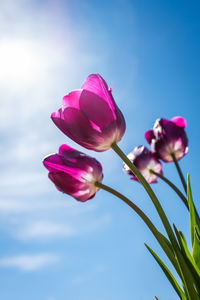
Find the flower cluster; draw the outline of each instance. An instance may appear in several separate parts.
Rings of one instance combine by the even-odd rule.
[[[114,143],[118,143],[124,134],[126,126],[124,118],[120,110],[116,104],[112,95],[112,88],[108,88],[108,86],[104,79],[98,74],[91,74],[86,79],[80,89],[72,91],[62,99],[62,107],[57,111],[52,113],[51,117],[56,126],[67,136],[80,145],[88,149],[100,152],[110,149]],[[144,177],[149,184],[157,182],[158,175],[162,173],[162,167],[159,159],[165,162],[173,161],[174,156],[178,160],[186,154],[188,149],[187,146],[188,141],[185,133],[186,121],[181,117],[175,117],[170,120],[162,119],[156,120],[153,128],[145,133],[145,137],[151,148],[149,151],[145,146],[135,147],[133,151],[128,154],[129,161],[134,164]],[[44,159],[44,166],[49,170],[49,177],[55,184],[59,190],[72,196],[80,201],[85,201],[92,198],[98,189],[94,184],[101,181],[103,177],[101,164],[94,159],[65,145],[61,145],[58,154],[50,155]],[[138,180],[129,167],[125,163],[123,168],[126,173],[130,175],[133,180]]]
[[[73,91],[63,97],[62,106],[58,111],[52,113],[51,117],[56,126],[67,136],[80,145],[88,149],[100,152],[109,149],[112,144],[120,141],[125,131],[126,127],[124,117],[114,101],[112,94],[112,90],[100,75],[93,74],[88,76],[84,83],[82,84],[81,89]],[[101,164],[93,158],[75,150],[66,145],[62,145],[59,150],[58,154],[51,155],[44,159],[44,166],[49,170],[49,177],[55,184],[59,190],[72,196],[76,199],[83,202],[92,198],[98,189],[94,183],[101,182],[103,177]]]
[[[179,116],[169,119],[157,119],[152,129],[145,132],[145,138],[149,145],[150,149],[142,145],[136,147],[126,156],[117,144],[124,135],[126,127],[124,118],[113,98],[111,89],[100,75],[94,74],[88,76],[80,89],[71,92],[62,99],[62,107],[57,111],[52,113],[51,117],[56,126],[71,139],[87,149],[101,152],[112,148],[124,162],[123,169],[132,179],[140,182],[144,188],[153,204],[164,227],[167,236],[163,235],[155,226],[150,219],[136,204],[120,193],[102,183],[103,175],[102,166],[96,159],[76,150],[65,144],[60,146],[58,153],[47,156],[42,162],[47,169],[49,177],[59,191],[69,195],[82,202],[92,199],[100,188],[116,196],[129,205],[146,224],[162,248],[177,272],[183,287],[181,288],[172,274],[162,261],[149,246],[145,245],[159,264],[180,298],[184,300],[198,300],[200,293],[200,265],[199,261],[200,253],[200,218],[193,203],[189,180],[187,185],[178,163],[178,161],[188,152],[188,141],[185,130],[186,124],[185,119]],[[175,226],[173,230],[161,205],[150,184],[157,182],[158,177],[170,186],[183,202],[190,213],[192,253],[188,249],[182,232],[178,231]],[[161,162],[174,162],[181,180],[185,195],[171,182],[163,174]]]

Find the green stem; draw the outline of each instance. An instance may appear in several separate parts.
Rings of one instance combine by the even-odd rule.
[[[194,281],[190,271],[188,268],[187,264],[186,264],[182,255],[180,249],[173,231],[165,213],[158,199],[150,186],[147,182],[146,180],[140,172],[128,158],[121,150],[116,143],[112,143],[111,147],[130,169],[137,178],[144,188],[148,194],[154,205],[163,224],[169,238],[171,242],[173,248],[176,254],[178,262],[181,272],[183,275],[183,283],[184,285],[190,300],[198,300],[197,295],[194,286]]]
[[[184,204],[189,211],[189,207],[187,199],[179,189],[168,179],[159,173],[158,173],[151,169],[150,172],[155,175],[161,179],[171,187],[181,199]]]
[[[181,180],[183,186],[186,194],[187,196],[187,185],[182,172],[177,160],[174,154],[172,153],[171,155],[172,157],[176,167]],[[197,219],[198,224],[200,224],[200,218],[197,210],[194,204],[194,207]],[[188,202],[187,200],[187,204],[188,206]],[[188,207],[189,209],[189,206]]]
[[[100,188],[114,195],[119,198],[132,208],[141,218],[146,224],[154,235],[157,236],[158,231],[154,225],[144,212],[135,204],[129,199],[119,192],[115,190],[110,187],[103,184],[99,182],[96,182],[95,185]]]
[[[99,182],[96,182],[95,185],[100,188],[112,194],[120,199],[132,208],[148,227],[154,236],[169,259],[180,277],[182,276],[179,267],[175,258],[174,253],[171,249],[170,243],[166,237],[165,237],[159,232],[151,221],[145,213],[135,204],[122,194],[108,186],[105,185]]]
[[[187,185],[182,172],[177,160],[175,155],[173,152],[171,155],[175,165],[181,181],[185,192],[187,195]]]
[[[170,224],[162,207],[158,199],[150,186],[147,182],[146,180],[140,172],[135,166],[129,159],[122,151],[118,146],[116,143],[113,143],[111,147],[119,156],[124,162],[128,166],[139,181],[141,183],[148,194],[154,205],[158,213],[166,231],[171,242],[174,247],[177,248],[178,246],[178,244]]]

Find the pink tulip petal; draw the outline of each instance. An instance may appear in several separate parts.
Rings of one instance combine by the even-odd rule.
[[[65,173],[60,171],[56,172],[51,172],[49,173],[49,177],[61,191],[71,195],[72,194],[77,193],[84,185],[84,184],[68,174]]]
[[[115,112],[116,107],[115,106],[114,100],[106,82],[105,81],[99,74],[92,74],[88,76],[85,81],[82,85],[81,88],[91,92],[97,95],[101,98],[105,100],[108,104],[112,112]]]
[[[120,110],[121,109],[117,109],[116,113],[117,119],[117,125],[119,132],[120,136],[119,140],[121,140],[121,138],[124,134],[126,129],[126,125],[124,117]]]
[[[66,127],[64,118],[62,109],[57,110],[59,111],[54,112],[51,114],[51,118],[54,123],[64,134],[68,135],[68,137],[72,139],[72,135],[68,132],[68,128]]]
[[[63,111],[64,109],[69,107],[73,107],[77,109],[81,108],[80,107],[79,102],[80,95],[81,97],[82,90],[80,89],[81,90],[76,90],[71,92],[67,95],[63,97],[62,102],[62,107]]]
[[[57,154],[54,154],[50,155],[44,158],[43,163],[46,168],[51,172],[55,170],[55,169],[59,170],[59,166],[62,166],[63,162],[61,157]],[[57,168],[55,167],[58,166]]]
[[[97,95],[92,93],[92,92],[85,90],[81,93],[80,102],[80,109],[86,114],[87,118],[93,122],[98,126],[101,128],[103,127],[107,127],[109,124],[114,118],[113,119],[113,114],[111,110],[106,101],[101,98]]]
[[[171,123],[172,121],[175,125],[176,123],[176,126],[185,128],[187,125],[186,121],[183,117],[177,116],[175,118],[174,116],[171,120],[170,118]]]
[[[148,130],[150,131],[146,131],[144,135],[145,135],[145,139],[146,139],[148,143],[151,143],[152,139],[156,138],[155,137],[153,130]]]
[[[66,144],[62,144],[59,148],[59,154],[62,155],[70,155],[71,157],[71,154],[76,153],[78,153],[77,156],[80,152],[74,149]]]
[[[65,122],[65,126],[69,134],[70,135],[74,137],[72,139],[76,142],[80,144],[84,143],[85,144],[97,144],[98,136],[99,138],[99,133],[92,128],[92,126],[89,121],[82,112],[82,111],[70,107],[70,108],[65,109],[63,113],[64,114]]]
[[[65,144],[64,144],[60,146],[59,151],[60,156],[62,156],[62,160],[65,164],[66,165],[72,167],[70,168],[74,168],[74,165],[78,166],[78,169],[80,169],[82,173],[82,171],[88,172],[92,173],[96,178],[97,173],[103,173],[102,172],[102,167],[100,163],[94,158],[89,157],[85,154],[74,149]],[[98,172],[96,173],[94,173],[96,171]]]
[[[82,112],[76,109],[72,108],[68,108],[64,110],[64,115],[61,108],[58,112],[52,113],[51,117],[56,126],[66,135],[73,140],[85,148],[93,150],[94,147],[103,141],[103,137],[99,136],[98,131],[94,130],[92,126],[88,120],[82,113]],[[60,119],[58,116],[60,113]]]

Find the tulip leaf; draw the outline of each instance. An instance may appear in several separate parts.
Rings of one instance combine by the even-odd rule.
[[[195,227],[195,233],[197,238],[200,244],[200,236],[198,232],[196,225]]]
[[[194,259],[199,270],[199,274],[200,272],[200,239],[196,226],[195,227],[194,242],[192,251],[192,255]]]
[[[186,262],[186,263],[188,266],[194,280],[194,284],[199,295],[200,295],[200,271],[196,262],[193,257],[190,253],[188,249],[186,241],[184,236],[182,232],[177,230],[176,226],[174,225],[173,224],[175,232],[181,248],[181,251]]]
[[[191,239],[192,247],[194,243],[195,231],[195,226],[199,236],[200,234],[200,230],[199,225],[197,221],[197,216],[195,210],[194,204],[193,202],[191,188],[189,174],[188,174],[187,191],[188,202],[189,206],[190,216],[190,229]]]
[[[185,300],[187,299],[183,291],[179,285],[175,278],[167,267],[164,263],[152,249],[146,244],[145,245],[149,251],[152,255],[159,265],[170,282],[176,292],[180,298],[180,299]],[[156,296],[155,299],[157,299]]]
[[[173,247],[172,246],[170,242],[162,233],[158,232],[158,239],[161,246],[163,250],[171,262],[174,267],[176,271],[180,277],[181,279],[182,274],[179,267],[178,262],[174,253]]]

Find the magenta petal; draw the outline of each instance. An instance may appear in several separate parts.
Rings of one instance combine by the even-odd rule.
[[[88,120],[83,114],[82,112],[74,108],[66,108],[63,113],[61,108],[58,112],[52,113],[51,117],[56,126],[66,135],[73,140],[82,146],[86,148],[91,149],[95,148],[98,143],[102,142],[102,138],[100,137],[99,136],[97,131],[92,128],[92,126]]]
[[[151,143],[152,139],[156,138],[155,137],[153,130],[148,130],[150,131],[146,131],[144,135],[145,137],[145,138],[149,144]]]
[[[175,116],[177,117],[173,117],[173,118],[169,120],[172,122],[175,124],[176,124],[176,126],[185,128],[187,125],[186,120],[183,118],[179,116]]]
[[[63,114],[62,109],[57,110],[59,111],[54,112],[51,114],[51,118],[54,123],[63,133],[67,135],[72,139],[72,137],[68,131],[67,127],[66,127],[64,118]]]
[[[70,175],[60,171],[57,172],[51,172],[49,173],[49,177],[54,183],[61,191],[71,195],[76,193],[82,188],[83,184],[83,183],[79,181]]]
[[[115,106],[114,101],[112,97],[111,91],[112,90],[108,89],[108,86],[104,79],[98,74],[92,74],[88,76],[85,81],[82,85],[81,88],[91,92],[97,95],[101,98],[105,100],[108,104],[113,112],[115,111]]]
[[[106,101],[101,98],[97,95],[92,93],[92,92],[85,90],[81,93],[80,102],[80,109],[84,112],[88,119],[95,123],[95,124],[101,128],[103,127],[107,127],[112,120],[114,119],[113,114],[111,110]]]
[[[51,172],[55,170],[59,170],[59,166],[62,166],[63,162],[61,157],[57,154],[53,154],[51,155],[50,155],[44,158],[43,163],[46,168]]]
[[[83,153],[76,150],[72,148],[65,144],[64,144],[60,146],[59,151],[60,156],[62,156],[62,160],[65,165],[73,167],[73,169],[76,164],[76,168],[80,169],[81,171],[88,172],[88,170],[89,168],[91,173],[91,169],[93,169],[93,173],[96,172],[96,173],[92,175],[96,176],[100,176],[99,174],[103,173],[102,172],[102,167],[100,163],[94,158],[92,158]]]
[[[59,154],[62,155],[67,155],[75,152],[79,152],[77,151],[71,147],[66,144],[64,144],[60,146],[59,149]]]
[[[65,126],[67,134],[67,136],[69,132],[69,135],[73,140],[81,145],[87,145],[94,144],[94,145],[98,144],[98,139],[99,135],[97,131],[93,129],[89,121],[81,111],[74,108],[68,108],[64,110]]]
[[[121,109],[117,109],[116,114],[117,118],[116,123],[117,121],[117,125],[119,132],[119,140],[121,140],[121,139],[124,134],[126,129],[126,125],[124,117],[120,110]]]
[[[64,110],[65,108],[72,107],[79,109],[80,108],[79,101],[82,91],[83,90],[76,90],[69,93],[69,94],[63,97],[62,102],[62,109]]]

